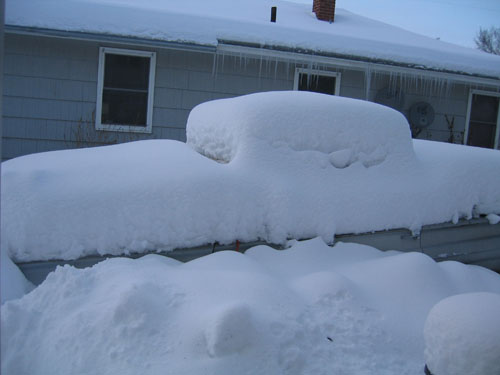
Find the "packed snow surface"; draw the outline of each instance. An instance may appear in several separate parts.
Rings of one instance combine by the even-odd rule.
[[[6,302],[1,308],[1,374],[132,374],[158,375],[171,374],[270,374],[322,375],[347,374],[422,375],[424,365],[424,323],[431,308],[444,298],[461,293],[487,292],[500,298],[500,275],[483,268],[454,262],[437,263],[422,253],[381,252],[368,246],[341,243],[329,248],[320,238],[296,243],[289,249],[280,251],[264,246],[254,247],[243,254],[232,251],[216,253],[184,264],[159,255],[148,255],[136,260],[121,258],[108,259],[88,269],[76,269],[70,266],[59,267],[36,289],[19,300]],[[463,306],[477,318],[487,317],[490,323],[498,307],[491,296],[485,306]],[[480,334],[488,340],[492,336],[481,328]],[[486,358],[480,355],[469,359],[475,361]],[[471,330],[471,339],[480,343]],[[498,332],[499,324],[490,328]]]
[[[1,251],[0,268],[0,295],[2,304],[6,301],[19,298],[33,289],[33,285],[26,279],[24,275],[4,251]]]
[[[168,140],[150,140],[97,148],[50,152],[25,156],[2,163],[2,248],[16,261],[56,259],[73,259],[92,254],[119,254],[190,247],[214,243],[227,244],[240,240],[246,242],[260,240],[276,243],[319,236],[331,244],[335,234],[358,233],[397,228],[408,228],[417,233],[422,225],[446,222],[481,214],[500,214],[500,155],[499,151],[424,141],[411,141],[408,125],[401,114],[378,105],[361,101],[313,93],[293,91],[263,93],[211,102],[194,109],[188,125],[189,144]],[[225,162],[215,161],[193,150],[190,146]]]
[[[122,36],[145,39],[216,46],[226,41],[328,53],[348,58],[365,59],[449,71],[483,75],[500,78],[500,57],[475,50],[443,42],[360,16],[337,8],[334,23],[319,21],[312,12],[311,4],[298,4],[280,0],[187,0],[181,1],[141,0],[6,0],[6,25],[34,28]],[[271,6],[278,6],[277,23],[269,22]]]
[[[443,375],[495,375],[500,374],[500,293],[470,293],[453,296],[440,301],[430,312],[425,324],[424,335],[426,345],[425,357],[428,367],[432,373]]]

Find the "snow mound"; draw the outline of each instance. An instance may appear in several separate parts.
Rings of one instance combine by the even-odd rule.
[[[245,348],[251,345],[256,335],[256,330],[254,326],[251,309],[246,303],[238,303],[231,306],[223,307],[208,321],[205,332],[205,336],[207,343],[207,350],[210,356],[215,357],[219,357],[242,352]]]
[[[365,166],[380,164],[390,154],[398,157],[414,155],[408,123],[402,114],[392,109],[374,103],[335,96],[309,92],[295,91],[251,94],[234,98],[216,100],[200,104],[191,111],[187,124],[187,143],[197,151],[216,160],[230,162],[240,153],[255,152],[257,145],[263,142],[270,147],[288,147],[296,151],[318,151],[330,155],[330,162],[340,169],[360,160]]]
[[[1,374],[119,374],[128,375],[193,374],[221,375],[246,374],[276,375],[382,374],[386,375],[421,374],[424,363],[424,322],[431,309],[437,302],[456,293],[473,292],[500,293],[500,276],[486,269],[449,262],[437,263],[422,254],[384,253],[368,246],[340,243],[330,248],[320,238],[297,243],[289,249],[278,251],[262,245],[243,254],[229,251],[212,254],[184,264],[154,254],[138,259],[112,258],[86,269],[59,267],[39,286],[21,299],[5,302],[1,308]],[[487,310],[479,314],[476,305],[464,307],[467,312],[474,312],[474,327],[481,322],[490,323],[491,332],[498,332],[498,307],[490,295],[480,306]],[[477,343],[472,329],[470,339]],[[468,283],[460,284],[465,274]]]
[[[33,289],[34,287],[26,278],[16,265],[12,261],[6,253],[2,249],[1,253],[0,268],[0,276],[1,280],[0,283],[1,289],[0,293],[1,299],[1,304],[7,301],[19,298]]]
[[[500,216],[495,214],[488,214],[486,217],[489,222],[491,225],[495,225],[499,223],[500,223]]]
[[[500,374],[500,294],[492,293],[469,293],[450,297],[443,300],[433,307],[428,316],[425,324],[424,333],[426,346],[425,357],[429,370],[435,375],[495,375]]]
[[[304,298],[311,303],[315,303],[328,298],[335,298],[336,296],[353,293],[356,289],[355,284],[347,278],[334,272],[320,271],[303,276],[297,279],[291,284],[294,290]]]

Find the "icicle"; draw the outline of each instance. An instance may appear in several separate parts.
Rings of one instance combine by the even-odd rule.
[[[262,70],[263,59],[262,54],[260,56],[259,71],[258,77],[259,79],[261,78]]]
[[[217,78],[217,71],[218,57],[218,53],[216,52],[215,51],[213,59],[212,76],[215,78]]]
[[[371,78],[372,80],[371,73],[372,75],[370,66],[369,68],[368,66],[365,71],[365,100],[369,100],[369,95],[371,87]]]
[[[274,80],[276,81],[278,78],[278,58],[276,57],[274,61]]]
[[[378,88],[379,84],[379,75],[376,69],[374,72],[373,70],[372,77],[372,84],[376,87]]]

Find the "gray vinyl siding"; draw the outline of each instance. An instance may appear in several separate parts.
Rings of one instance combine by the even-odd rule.
[[[340,96],[342,96],[357,99],[365,99],[365,72],[360,71],[341,70],[341,81]]]
[[[404,99],[403,106],[400,110],[408,120],[411,106],[419,102],[427,102],[432,106],[435,112],[435,116],[434,120],[430,126],[422,130],[415,138],[421,139],[448,142],[453,132],[453,143],[463,143],[465,127],[465,122],[467,111],[468,97],[470,86],[466,85],[449,83],[439,87],[428,82],[424,81],[412,82],[408,83],[403,80],[385,75],[378,74],[372,81],[368,99],[374,101],[379,90],[388,87],[396,87],[400,88],[404,95]],[[452,118],[455,124],[451,133],[446,120],[446,115],[451,122]]]
[[[90,41],[8,34],[5,39],[4,64],[4,109],[3,160],[31,153],[104,144],[110,144],[150,138],[164,138],[185,141],[186,137],[185,127],[190,110],[195,106],[206,101],[263,91],[278,90],[293,90],[295,68],[311,68],[304,65],[264,58],[247,58],[219,55],[208,52],[189,51],[155,48],[143,48]],[[157,52],[152,134],[146,134],[100,131],[95,130],[95,119],[99,47],[147,50]],[[423,90],[415,84],[404,84],[405,102],[401,112],[407,116],[412,104],[419,101],[429,102],[435,108],[436,116],[433,124],[419,134],[419,138],[447,141],[451,135],[444,115],[454,119],[454,138],[457,143],[462,143],[470,87],[463,85],[451,85],[445,93],[429,90]],[[379,73],[372,77],[370,89],[366,90],[367,74],[360,70],[324,66],[314,68],[341,73],[340,95],[353,98],[373,100],[379,90],[393,83],[391,77]]]
[[[97,68],[96,61],[98,51],[89,43],[77,43],[67,40],[61,40],[56,43],[47,38],[36,38],[6,35],[4,55],[3,117],[3,160],[30,153],[71,148],[74,144],[71,135],[79,125],[91,119],[95,109]]]
[[[294,68],[284,63],[275,64],[255,60],[216,56],[212,53],[191,52],[166,49],[141,48],[93,42],[7,34],[5,43],[3,160],[31,153],[104,144],[109,144],[149,138],[166,138],[182,141],[186,140],[185,127],[189,112],[196,105],[209,100],[224,98],[261,91],[292,89]],[[152,133],[148,134],[96,131],[94,123],[97,91],[98,53],[101,46],[129,49],[154,50],[157,54]]]

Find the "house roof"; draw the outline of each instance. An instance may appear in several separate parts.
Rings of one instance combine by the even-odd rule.
[[[36,0],[6,0],[6,18],[7,32],[11,26],[39,30],[53,30],[144,39],[154,41],[172,42],[216,47],[223,41],[283,50],[304,51],[350,59],[370,61],[500,79],[500,56],[493,55],[426,37],[340,9],[336,10],[335,23],[330,23],[317,20],[311,10],[311,5],[278,0],[184,0],[182,2],[159,0]],[[270,23],[270,6],[277,6],[277,23]]]

